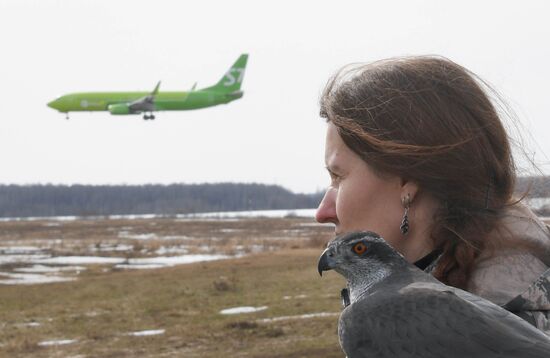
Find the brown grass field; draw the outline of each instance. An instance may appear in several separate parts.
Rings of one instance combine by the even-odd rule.
[[[343,357],[337,339],[337,318],[341,309],[339,291],[346,284],[341,277],[331,271],[321,279],[316,271],[317,259],[327,241],[332,238],[332,228],[316,224],[310,219],[288,217],[277,219],[260,218],[235,220],[158,218],[150,219],[107,219],[64,221],[45,220],[0,222],[0,259],[8,257],[6,247],[37,247],[50,256],[96,255],[132,258],[159,256],[171,251],[174,256],[183,250],[190,254],[222,253],[241,256],[229,259],[153,269],[130,270],[117,268],[112,265],[88,265],[81,273],[61,273],[75,276],[75,281],[48,284],[16,285],[0,284],[0,357],[330,357]],[[268,307],[258,312],[229,315],[219,314],[224,309],[243,306]],[[28,267],[30,263],[12,262],[0,265],[0,279],[23,267]],[[163,330],[161,335],[135,336],[128,333],[147,330]],[[69,344],[44,345],[44,341],[75,340]]]
[[[79,220],[67,222],[33,221],[0,222],[0,246],[32,245],[44,248],[51,255],[85,255],[149,257],[160,247],[184,245],[189,252],[220,252],[246,254],[238,258],[145,270],[120,270],[107,265],[89,265],[74,282],[27,285],[0,285],[0,357],[312,357],[343,357],[337,339],[337,314],[341,310],[339,293],[345,282],[336,273],[320,278],[316,270],[317,259],[325,244],[333,235],[330,227],[314,225],[312,220],[299,218],[224,220],[183,220],[158,218],[126,220]],[[220,310],[239,306],[268,307],[262,311],[232,315],[221,315]],[[132,245],[132,249],[125,252],[89,252],[94,248],[121,243]],[[132,336],[127,333],[144,330],[164,330],[163,334],[147,336]],[[76,340],[71,344],[44,346],[38,343],[53,340]],[[1,271],[6,272],[24,264],[5,264]],[[150,235],[148,240],[131,239],[132,235]],[[323,317],[302,317],[317,313],[333,313]]]

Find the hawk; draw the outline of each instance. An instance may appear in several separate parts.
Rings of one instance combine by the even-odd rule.
[[[338,331],[340,344],[347,357],[389,357],[396,358],[415,357],[428,358],[432,357],[459,358],[504,358],[508,357],[537,358],[550,357],[550,338],[527,322],[502,308],[482,298],[465,291],[445,285],[408,262],[380,236],[372,232],[355,232],[338,237],[329,243],[318,262],[318,273],[333,269],[347,279],[351,303],[344,309],[339,318]]]

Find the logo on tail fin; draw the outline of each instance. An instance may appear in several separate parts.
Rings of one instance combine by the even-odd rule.
[[[227,87],[234,85],[236,82],[241,84],[244,76],[244,68],[231,68],[225,75],[224,77],[225,81],[224,80],[223,85]]]
[[[242,54],[230,68],[217,83],[213,86],[207,87],[202,90],[209,91],[217,91],[225,93],[239,91],[244,78],[245,70],[247,62],[248,56],[247,54]]]

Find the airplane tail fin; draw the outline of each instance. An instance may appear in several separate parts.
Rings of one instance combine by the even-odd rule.
[[[242,54],[220,80],[218,83],[210,87],[204,88],[204,90],[211,90],[221,92],[232,92],[239,91],[243,80],[248,57],[248,54]]]

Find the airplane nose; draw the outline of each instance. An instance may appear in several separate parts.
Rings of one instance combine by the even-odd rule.
[[[51,101],[46,105],[49,106],[51,108],[59,110],[58,105],[58,99]]]
[[[59,97],[54,100],[51,101],[46,105],[61,112],[65,112],[66,110],[65,108],[67,103],[65,95],[61,97]]]

